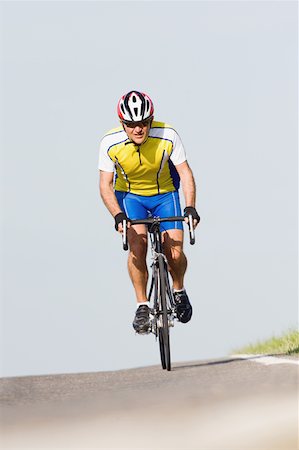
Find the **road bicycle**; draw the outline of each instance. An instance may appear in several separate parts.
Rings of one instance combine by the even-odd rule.
[[[150,244],[152,256],[152,275],[150,287],[148,295],[148,300],[150,303],[150,327],[146,334],[153,333],[159,342],[160,355],[162,368],[171,371],[171,365],[170,344],[169,329],[174,326],[174,322],[177,317],[175,309],[175,304],[172,290],[170,286],[168,266],[167,259],[163,252],[162,239],[162,233],[160,227],[161,222],[177,221],[184,222],[185,218],[181,216],[175,216],[166,218],[152,217],[145,219],[130,220],[131,225],[146,224],[150,238]],[[191,214],[188,219],[190,242],[192,246],[195,242],[195,236],[192,217]],[[127,224],[125,219],[123,222],[123,249],[128,251],[127,234]]]

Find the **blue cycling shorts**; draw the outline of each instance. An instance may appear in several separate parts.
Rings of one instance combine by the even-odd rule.
[[[144,219],[150,217],[160,217],[181,216],[181,210],[178,191],[176,191],[163,194],[159,194],[151,196],[144,196],[130,193],[130,192],[115,191],[115,194],[121,209],[126,213],[127,217],[132,220],[137,219]],[[183,226],[182,222],[166,222],[161,224],[161,231],[164,231],[172,229],[179,229],[183,230]]]

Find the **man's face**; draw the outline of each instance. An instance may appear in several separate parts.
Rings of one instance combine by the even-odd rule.
[[[150,130],[151,124],[153,119],[151,118],[138,122],[127,122],[129,123],[122,122],[124,129],[128,136],[130,140],[134,142],[135,144],[140,145],[147,139]]]

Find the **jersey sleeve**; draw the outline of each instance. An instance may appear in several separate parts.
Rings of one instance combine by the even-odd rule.
[[[98,165],[98,169],[107,172],[114,172],[115,167],[114,163],[111,159],[108,154],[108,150],[109,148],[105,142],[105,138],[103,138],[100,144],[99,153]]]
[[[186,153],[185,149],[179,136],[176,131],[174,131],[173,142],[173,149],[170,158],[174,165],[178,165],[182,163],[187,160]]]

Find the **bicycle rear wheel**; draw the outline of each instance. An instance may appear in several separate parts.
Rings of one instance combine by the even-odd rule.
[[[158,327],[160,352],[162,368],[170,371],[171,369],[170,344],[169,331],[168,316],[168,312],[166,294],[166,284],[167,270],[165,266],[165,262],[162,255],[159,255],[158,259],[159,267],[159,283],[160,287],[159,294],[159,305],[160,319],[161,327]]]

